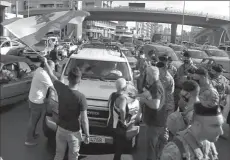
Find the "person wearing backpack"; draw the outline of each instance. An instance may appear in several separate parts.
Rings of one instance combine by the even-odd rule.
[[[208,103],[202,103],[202,101],[194,103],[194,110],[193,119],[190,127],[178,133],[176,137],[165,146],[163,150],[161,155],[160,160],[217,160],[218,156],[217,152],[213,150],[214,144],[218,139],[220,135],[223,135],[223,131],[224,117],[222,113],[221,107],[219,105],[213,106],[205,105]]]
[[[137,100],[132,101],[134,102],[130,102],[129,94],[127,92],[127,83],[125,79],[123,78],[119,78],[115,83],[117,91],[111,94],[109,100],[109,108],[110,114],[108,120],[108,124],[107,124],[110,129],[112,129],[114,136],[115,152],[114,156],[114,160],[121,160],[121,157],[125,149],[127,141],[130,136],[130,134],[128,138],[127,132],[135,123],[139,119],[140,114],[139,109],[139,101]],[[137,133],[138,135],[139,130],[134,130],[134,133],[131,133],[131,137],[134,137]]]

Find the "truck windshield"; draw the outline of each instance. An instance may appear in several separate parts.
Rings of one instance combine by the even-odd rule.
[[[64,73],[65,76],[67,76],[70,70],[75,67],[79,67],[82,72],[82,78],[88,78],[106,80],[116,80],[121,77],[127,79],[125,80],[129,81],[131,80],[131,76],[129,71],[127,63],[123,62],[102,61],[95,60],[77,59],[75,59],[71,58]],[[119,74],[113,74],[116,73],[119,72]]]

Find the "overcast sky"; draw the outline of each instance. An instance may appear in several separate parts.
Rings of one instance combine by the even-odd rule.
[[[200,13],[200,12],[207,13],[211,15],[213,15],[229,17],[229,7],[230,1],[186,1],[185,4],[185,11],[192,11]],[[123,6],[128,6],[128,3],[145,3],[146,8],[161,8],[170,7],[170,9],[181,10],[182,12],[183,8],[183,1],[114,1],[113,4],[114,8],[116,6],[122,5]],[[181,25],[178,25],[177,32],[180,33],[181,31]],[[129,21],[128,26],[134,26],[135,23],[134,22],[130,22]],[[184,29],[188,31],[189,31],[191,27],[187,26],[185,26]],[[163,25],[166,26],[168,25]]]

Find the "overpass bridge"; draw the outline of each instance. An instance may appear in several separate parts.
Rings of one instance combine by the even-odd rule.
[[[197,38],[200,38],[202,36],[208,36],[209,43],[214,45],[218,45],[225,42],[226,41],[230,41],[230,24],[222,26],[222,28],[216,29],[204,28],[198,33],[194,36],[195,40]]]
[[[91,7],[93,8],[86,7],[88,8],[83,8],[83,10],[90,12],[90,16],[86,17],[85,21],[86,20],[109,21],[129,21],[146,22],[169,23],[171,24],[171,41],[175,44],[177,26],[178,24],[182,24],[183,15],[182,11],[175,10],[155,9],[140,8],[124,7],[105,8],[95,7]],[[229,18],[228,20],[227,17],[220,17],[212,15],[205,14],[203,13],[185,12],[184,15],[184,25],[198,26],[201,27],[212,29],[216,29],[221,28],[226,25],[230,24]],[[66,11],[70,8],[61,8],[45,9],[37,8],[35,9],[30,9],[30,16],[44,14],[52,12],[62,11]],[[27,16],[28,12],[29,11],[21,11],[18,13]]]

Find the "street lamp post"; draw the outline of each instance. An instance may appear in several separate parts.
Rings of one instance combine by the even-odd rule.
[[[27,4],[28,10],[28,18],[29,16],[29,0],[28,0]]]
[[[172,7],[165,7],[165,11],[169,9],[174,8]],[[168,25],[168,29],[171,29],[170,26],[169,22]],[[168,36],[166,36],[167,38],[168,41]]]
[[[185,6],[185,2],[184,0],[183,7],[183,13],[182,24],[181,37],[181,44],[183,40],[183,32],[184,22],[184,18]]]
[[[229,22],[230,20],[230,0],[229,2]]]

